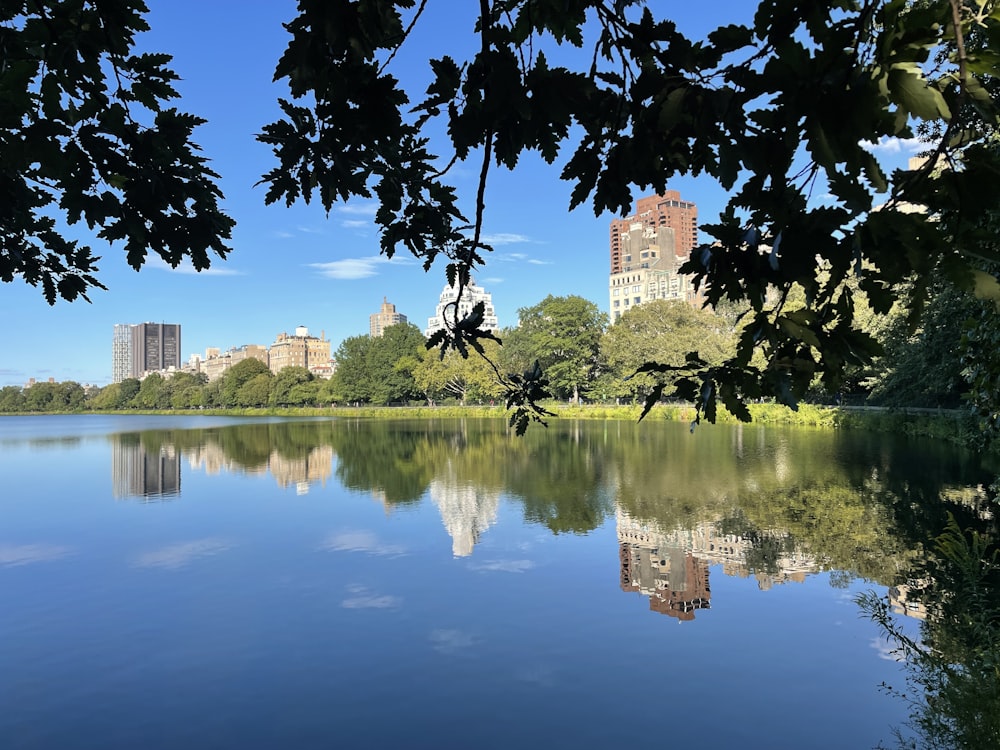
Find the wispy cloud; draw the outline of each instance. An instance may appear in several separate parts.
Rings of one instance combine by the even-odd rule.
[[[538,259],[527,259],[527,263],[534,265],[552,265],[552,261],[545,261]]]
[[[336,551],[363,552],[369,554],[383,556],[399,556],[408,553],[405,546],[385,543],[370,531],[358,530],[331,534],[321,545],[322,549]]]
[[[207,557],[213,556],[231,549],[233,545],[224,539],[214,538],[205,538],[171,545],[142,554],[136,560],[136,565],[140,567],[150,567],[174,570],[184,567],[197,560]]]
[[[335,211],[339,213],[351,215],[358,215],[374,217],[378,209],[378,204],[374,202],[368,202],[366,203],[350,203],[335,206]]]
[[[316,263],[308,264],[308,267],[316,269],[321,276],[332,279],[341,280],[353,280],[367,278],[377,275],[382,267],[389,265],[411,265],[410,261],[404,257],[395,257],[391,260],[380,255],[361,258],[350,258],[322,263]]]
[[[372,226],[372,222],[364,219],[350,219],[341,221],[341,226],[345,228],[351,229],[368,228]]]
[[[341,601],[341,607],[348,609],[381,609],[401,607],[402,601],[401,597],[370,592],[366,587],[355,584],[348,587],[348,592],[353,595]]]
[[[0,567],[16,567],[35,563],[55,561],[69,556],[74,551],[70,547],[48,544],[28,544],[24,545],[0,545]]]
[[[908,153],[913,154],[927,146],[919,138],[911,138],[905,139],[894,137],[882,136],[877,143],[867,142],[862,142],[861,145],[864,149],[874,153],[893,154]]]
[[[534,243],[535,241],[526,235],[515,233],[497,233],[495,234],[485,234],[481,235],[481,241],[492,246],[498,246],[514,244]]]
[[[310,227],[303,225],[299,225],[296,230],[301,233],[319,235],[324,234],[324,230],[321,228]]]
[[[508,560],[495,560],[472,563],[468,566],[471,570],[482,571],[493,571],[515,573],[523,573],[535,567],[535,562],[525,559],[510,559]]]
[[[291,239],[295,237],[294,233],[282,230],[272,232],[272,236],[278,239]]]
[[[233,276],[246,275],[242,272],[226,265],[222,259],[216,259],[210,268],[198,272],[188,259],[183,261],[176,267],[172,267],[159,256],[149,256],[146,262],[147,267],[178,274],[205,276]]]
[[[486,277],[479,280],[481,284],[485,284],[494,285],[498,284],[503,283],[505,279],[501,277]]]
[[[880,659],[897,662],[906,661],[900,648],[883,637],[876,637],[870,641],[870,645],[876,652]]]

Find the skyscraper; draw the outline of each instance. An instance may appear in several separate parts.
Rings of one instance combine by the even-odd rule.
[[[167,370],[172,367],[179,370],[181,363],[181,332],[179,324],[143,323],[131,327],[131,377],[140,377],[146,372]]]
[[[132,326],[128,324],[116,324],[114,328],[113,343],[113,356],[112,383],[119,383],[123,380],[132,376]]]
[[[456,319],[460,320],[469,315],[478,302],[484,303],[484,318],[481,329],[495,332],[499,330],[498,320],[493,307],[492,295],[477,285],[472,280],[464,290],[460,301],[457,306],[457,317],[455,303],[458,298],[458,290],[457,286],[446,285],[440,295],[434,316],[430,317],[424,336],[429,337],[439,330],[446,328],[446,320],[453,324]]]
[[[637,200],[635,213],[631,216],[612,220],[610,228],[610,270],[612,274],[620,273],[626,265],[623,238],[637,225],[655,230],[661,227],[670,227],[674,233],[674,250],[677,256],[687,258],[697,243],[698,226],[697,221],[697,208],[694,203],[682,200],[678,191],[667,190],[664,194],[645,197]]]
[[[407,316],[397,312],[394,304],[387,302],[387,298],[384,297],[380,312],[370,315],[370,336],[373,338],[380,337],[385,329],[393,325],[404,324],[407,322]]]

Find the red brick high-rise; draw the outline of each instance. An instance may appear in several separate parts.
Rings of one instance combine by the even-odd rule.
[[[632,216],[612,220],[610,228],[610,272],[613,274],[622,272],[623,267],[621,235],[628,232],[632,225],[638,223],[654,229],[665,226],[674,230],[676,256],[686,257],[697,244],[697,208],[694,203],[682,200],[678,191],[668,190],[663,194],[638,199],[635,212]]]

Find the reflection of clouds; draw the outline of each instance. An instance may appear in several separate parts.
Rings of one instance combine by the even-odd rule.
[[[485,571],[494,571],[516,573],[523,573],[535,567],[535,562],[525,559],[509,559],[507,560],[492,560],[469,564],[470,570]]]
[[[363,552],[374,555],[387,556],[397,556],[406,554],[407,550],[404,546],[385,543],[379,540],[375,534],[369,531],[362,530],[336,533],[330,535],[321,545],[322,549],[337,551]]]
[[[873,639],[870,643],[871,647],[875,650],[880,659],[897,662],[901,662],[905,661],[905,657],[898,645],[888,639],[884,636],[880,636]]]
[[[34,563],[54,561],[66,557],[72,553],[72,548],[63,546],[47,544],[28,544],[24,545],[0,545],[0,566],[11,567],[26,565]]]
[[[477,640],[472,634],[456,629],[436,629],[431,632],[429,636],[433,649],[443,654],[456,654],[469,649],[477,644]]]
[[[341,606],[348,609],[383,609],[399,607],[402,603],[402,599],[396,596],[379,594],[371,592],[364,586],[355,584],[347,587],[348,592],[354,595],[343,600]]]
[[[230,549],[233,545],[226,540],[214,538],[206,538],[172,545],[140,555],[136,560],[136,564],[141,567],[154,567],[174,570],[185,566],[199,559],[215,555]]]

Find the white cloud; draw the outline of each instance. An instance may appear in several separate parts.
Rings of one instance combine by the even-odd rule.
[[[147,257],[146,267],[178,274],[205,276],[233,276],[244,275],[244,273],[225,265],[226,261],[219,259],[213,260],[213,264],[210,268],[200,271],[194,268],[189,260],[184,260],[176,267],[172,267],[159,256],[151,255]]]
[[[926,149],[926,144],[917,138],[902,139],[897,137],[882,136],[877,143],[867,142],[862,142],[861,146],[865,149],[874,153],[894,154],[907,153],[913,154],[925,147]]]
[[[402,599],[395,596],[372,593],[364,586],[354,584],[347,587],[349,593],[354,594],[341,602],[341,607],[349,609],[379,609],[394,608],[401,605]]]
[[[537,259],[530,259],[526,262],[533,265],[550,265],[553,263],[550,261],[545,261]]]
[[[48,544],[28,544],[26,545],[0,545],[0,567],[16,567],[41,562],[49,562],[64,558],[72,553],[72,549],[68,547]]]
[[[281,239],[290,239],[296,236],[292,233],[287,231],[276,231],[271,234],[276,238]]]
[[[890,642],[884,637],[875,637],[870,643],[871,647],[876,651],[880,659],[891,661],[900,662],[905,661],[903,654],[897,645]]]
[[[406,554],[407,550],[403,545],[388,544],[382,541],[372,532],[362,530],[344,532],[332,534],[321,544],[321,549],[337,551],[363,552],[369,554],[383,556],[397,556]]]
[[[310,227],[302,225],[297,227],[297,231],[307,234],[322,234],[324,233],[323,229]]]
[[[374,217],[378,209],[378,204],[373,202],[367,203],[359,203],[336,205],[335,210],[340,213],[354,215],[360,215]]]
[[[533,243],[534,241],[528,236],[516,233],[498,233],[494,234],[482,234],[480,240],[486,244],[493,246],[498,246],[512,244],[516,244]]]
[[[353,280],[367,278],[377,275],[382,267],[388,265],[411,265],[412,261],[404,256],[397,256],[391,259],[378,255],[361,258],[350,258],[322,263],[306,264],[311,268],[317,269],[321,276],[332,279],[343,280]]]
[[[215,538],[206,538],[198,540],[171,545],[142,554],[137,558],[136,563],[139,567],[153,567],[174,570],[185,566],[199,559],[216,555],[232,548],[232,544],[226,540]]]
[[[516,573],[522,573],[535,567],[534,561],[523,559],[511,559],[509,560],[498,560],[486,561],[470,564],[470,569],[480,571],[492,571]]]
[[[367,228],[373,225],[371,221],[360,219],[350,219],[341,221],[341,227],[352,229],[363,228]]]
[[[481,284],[486,285],[486,284],[491,285],[499,284],[504,282],[504,278],[500,277],[487,277],[479,280]]]

